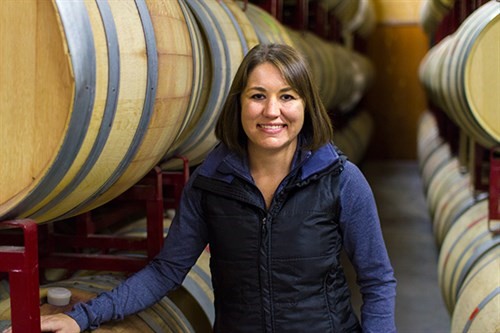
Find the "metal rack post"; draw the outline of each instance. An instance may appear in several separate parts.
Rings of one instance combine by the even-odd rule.
[[[497,225],[500,225],[500,146],[495,148],[491,149],[490,158],[489,191],[489,230],[495,234],[500,234],[500,227]],[[493,226],[494,223],[497,226]]]
[[[21,228],[23,232],[24,246],[0,246],[0,271],[8,273],[10,288],[11,320],[13,333],[40,333],[39,284],[38,253],[38,246],[37,225],[35,221],[26,219],[27,220],[13,220],[0,222],[0,229]]]

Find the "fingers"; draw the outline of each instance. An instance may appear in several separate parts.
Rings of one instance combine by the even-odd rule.
[[[50,315],[48,316],[42,316],[41,319],[41,332],[60,332],[58,331],[64,332],[62,331],[63,327],[63,324],[61,323],[61,319],[57,318],[60,316],[56,315]]]
[[[41,331],[44,332],[67,333],[79,333],[80,329],[78,325],[74,319],[64,314],[60,313],[55,315],[43,316],[41,318]]]
[[[70,317],[64,314],[60,313],[58,314],[45,316],[41,316],[40,320],[41,324],[41,332],[67,333],[79,333],[80,329],[76,321]],[[12,327],[8,327],[0,333],[12,333]]]

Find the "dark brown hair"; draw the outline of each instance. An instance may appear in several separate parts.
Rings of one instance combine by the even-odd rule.
[[[331,121],[322,102],[317,88],[314,84],[309,67],[303,55],[289,45],[277,44],[259,44],[250,50],[244,58],[235,75],[229,92],[215,128],[215,134],[218,139],[227,145],[229,149],[242,154],[246,153],[247,145],[247,138],[241,123],[241,95],[247,84],[248,78],[253,69],[257,66],[264,63],[271,63],[277,67],[287,82],[300,96],[304,100],[305,106],[304,124],[301,133],[306,139],[304,148],[315,150],[333,139],[333,131]]]

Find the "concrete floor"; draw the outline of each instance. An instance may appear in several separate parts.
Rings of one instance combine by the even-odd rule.
[[[431,221],[428,212],[417,162],[413,161],[365,161],[360,166],[372,188],[376,199],[385,240],[398,283],[396,303],[396,324],[399,333],[450,333],[450,317],[445,307],[438,284],[437,270],[438,252],[432,232]],[[360,299],[354,286],[353,304],[359,308]],[[352,269],[348,267],[348,275],[352,279]]]

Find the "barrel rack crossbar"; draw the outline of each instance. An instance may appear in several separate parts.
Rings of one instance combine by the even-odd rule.
[[[11,304],[11,318],[13,333],[40,333],[40,297],[39,293],[41,274],[46,268],[62,268],[72,272],[83,269],[128,272],[134,272],[140,269],[161,250],[163,243],[165,209],[178,207],[182,190],[189,177],[189,164],[187,158],[179,157],[183,162],[183,169],[178,171],[165,171],[156,166],[139,182],[121,195],[110,202],[114,209],[104,217],[95,218],[92,211],[74,217],[70,222],[76,226],[74,234],[60,233],[54,229],[54,223],[37,224],[35,220],[22,220],[0,221],[0,273],[8,273]],[[146,221],[146,238],[101,234],[95,233],[100,229],[122,219],[137,207],[145,209]],[[147,254],[147,258],[108,253],[110,249],[128,251],[144,250]],[[24,231],[22,237],[16,232],[3,232],[7,229],[17,229]],[[95,252],[90,253],[85,249],[91,249]],[[163,194],[168,193],[168,197]]]

